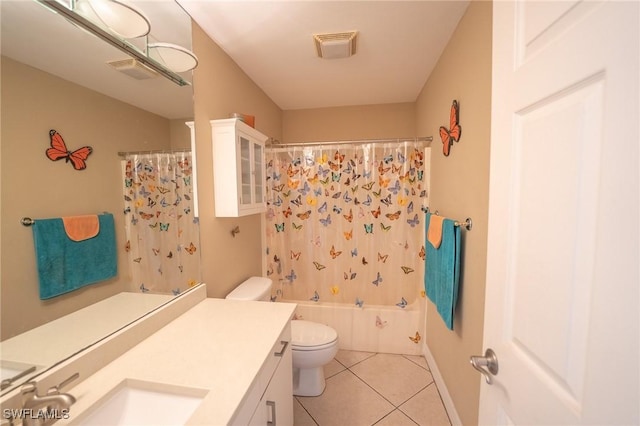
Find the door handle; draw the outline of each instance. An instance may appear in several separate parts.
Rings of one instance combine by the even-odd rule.
[[[485,356],[471,356],[470,361],[471,365],[484,376],[487,384],[492,385],[492,379],[491,375],[497,375],[498,371],[498,360],[496,355],[494,351],[489,347],[485,352]]]

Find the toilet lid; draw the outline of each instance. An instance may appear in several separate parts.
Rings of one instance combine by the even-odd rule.
[[[304,320],[291,320],[292,346],[297,347],[312,347],[325,345],[336,341],[338,337],[337,332],[332,328],[326,325]]]

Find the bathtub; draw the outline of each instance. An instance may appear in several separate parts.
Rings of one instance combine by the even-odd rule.
[[[424,342],[425,316],[425,298],[419,298],[402,309],[396,306],[382,306],[376,305],[360,307],[353,305],[307,301],[287,300],[281,301],[298,304],[294,318],[308,320],[329,325],[337,331],[339,338],[339,348],[346,350],[412,355],[422,355]]]

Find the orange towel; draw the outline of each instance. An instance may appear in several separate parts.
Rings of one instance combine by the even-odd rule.
[[[432,244],[434,248],[439,249],[442,239],[442,225],[445,218],[442,216],[435,215],[431,215],[429,225],[428,233],[427,237],[428,241]]]
[[[99,232],[99,219],[97,215],[86,215],[82,216],[63,217],[62,219],[66,234],[72,241],[83,241],[95,237]]]

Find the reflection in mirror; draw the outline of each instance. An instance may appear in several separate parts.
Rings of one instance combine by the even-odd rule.
[[[190,147],[190,129],[185,123],[193,119],[192,85],[180,86],[163,77],[155,76],[139,80],[107,63],[131,59],[126,54],[76,26],[34,1],[1,1],[0,5],[2,54],[1,193],[1,308],[0,363],[4,385],[3,394],[34,376],[29,373],[15,380],[10,380],[35,365],[37,374],[172,299],[175,295],[141,293],[132,281],[128,255],[124,248],[126,239],[120,152],[185,149]],[[21,217],[44,218],[96,214],[107,211],[113,214],[116,228],[117,276],[47,300],[41,300],[32,230],[20,224]],[[169,43],[191,49],[191,19],[174,1],[151,2],[132,2],[149,20],[151,31],[146,42]],[[83,146],[91,146],[93,151],[86,161],[86,170],[76,170],[64,161],[49,161],[44,152],[50,145],[49,132],[52,128],[60,133],[70,151]],[[185,81],[191,82],[191,71],[179,73]]]

